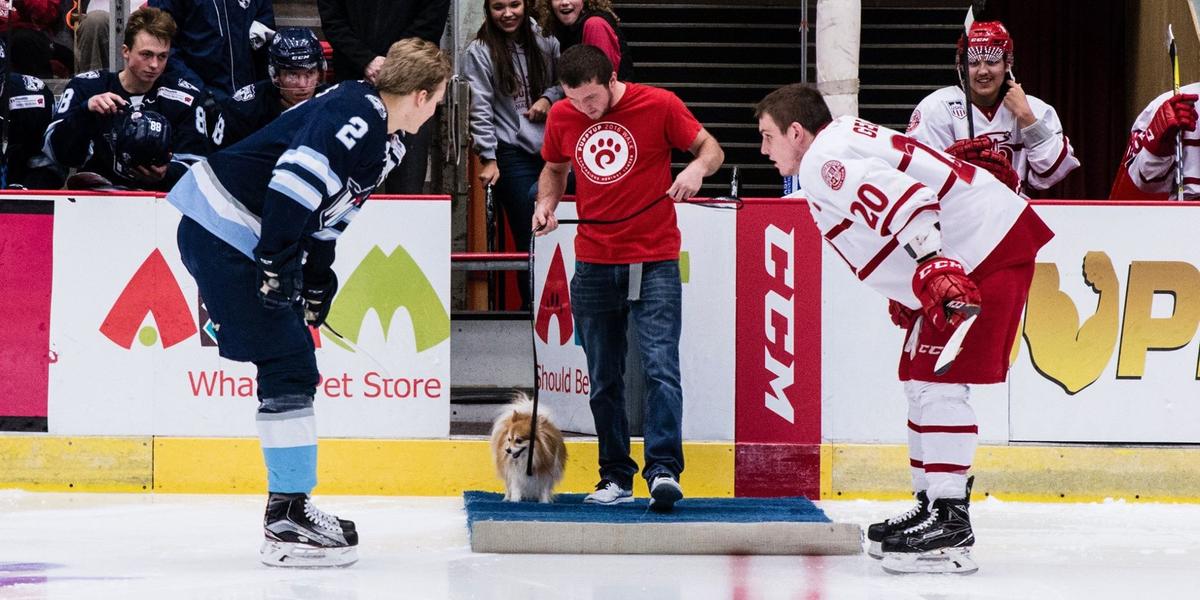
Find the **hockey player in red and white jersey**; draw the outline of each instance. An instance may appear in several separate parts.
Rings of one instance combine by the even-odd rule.
[[[967,78],[971,93],[970,114],[973,121],[975,138],[970,138],[967,121],[966,96],[961,87],[951,86],[937,90],[921,101],[912,114],[907,132],[909,136],[925,144],[987,169],[1000,180],[1019,192],[1021,184],[1043,190],[1060,181],[1079,165],[1055,109],[1043,101],[1026,93],[1011,76],[1014,56],[1012,39],[1000,21],[973,22],[967,41]],[[960,63],[963,51],[960,37],[956,63]]]
[[[884,568],[890,572],[975,572],[969,552],[975,541],[969,518],[969,470],[977,443],[978,425],[969,402],[969,384],[1003,383],[1033,273],[1036,253],[1054,235],[1025,200],[986,171],[892,130],[847,115],[833,120],[821,94],[810,86],[795,83],[772,92],[756,106],[763,152],[783,175],[796,175],[820,234],[860,280],[889,299],[892,321],[907,331],[898,371],[908,400],[908,439],[912,481],[919,504],[906,514],[870,526],[871,555],[884,558]],[[977,313],[949,370],[936,375],[934,365],[958,326]]]
[[[1182,133],[1183,192],[1182,199],[1193,200],[1200,198],[1200,133],[1196,132],[1197,112],[1195,105],[1200,94],[1200,83],[1192,83],[1181,88],[1178,94],[1168,91],[1155,98],[1138,116],[1131,129],[1131,134],[1122,165],[1123,172],[1119,173],[1110,197],[1116,199],[1146,199],[1146,196],[1130,192],[1127,183],[1131,183],[1142,193],[1153,199],[1180,199],[1175,183],[1175,152],[1178,139]]]

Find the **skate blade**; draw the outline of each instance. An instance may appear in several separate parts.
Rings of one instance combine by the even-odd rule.
[[[870,541],[868,545],[868,550],[867,552],[870,557],[876,559],[882,559],[884,556],[881,549],[881,542]]]
[[[329,548],[315,547],[302,544],[265,540],[260,551],[260,559],[263,564],[274,567],[293,568],[316,568],[347,567],[358,561],[357,546]]]
[[[978,566],[971,556],[971,548],[953,548],[920,553],[888,553],[883,556],[881,566],[885,572],[899,575],[925,573],[968,575],[978,571]]]

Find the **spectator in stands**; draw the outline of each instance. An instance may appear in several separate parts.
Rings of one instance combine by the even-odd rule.
[[[1128,146],[1109,198],[1141,200],[1151,199],[1194,200],[1200,197],[1200,153],[1196,149],[1200,144],[1200,136],[1196,134],[1197,112],[1195,105],[1200,93],[1200,83],[1193,83],[1182,87],[1178,94],[1170,90],[1159,95],[1141,112],[1133,124]],[[1175,153],[1179,143],[1183,143],[1182,165],[1176,164]],[[1178,186],[1175,175],[1178,168],[1183,168],[1181,190]]]
[[[335,78],[339,81],[364,79],[374,84],[388,49],[395,41],[415,36],[435,44],[440,43],[446,23],[451,0],[317,0],[323,31],[333,50],[332,60]],[[403,140],[406,150],[404,161],[391,173],[381,192],[401,194],[423,194],[428,161],[428,154],[436,119],[429,119],[414,135],[405,135]]]
[[[600,482],[584,502],[608,505],[632,502],[632,482],[639,469],[629,454],[630,445],[623,386],[627,320],[633,318],[646,379],[645,464],[642,474],[650,487],[651,509],[668,512],[683,495],[678,481],[684,466],[682,450],[682,389],[680,385],[679,344],[682,320],[680,254],[680,236],[674,203],[690,199],[725,160],[722,149],[677,96],[663,89],[619,81],[607,56],[596,47],[580,43],[564,52],[557,68],[567,101],[555,103],[548,117],[542,153],[546,163],[541,175],[531,228],[544,235],[559,225],[554,213],[564,191],[569,165],[576,170],[578,216],[594,222],[579,225],[575,239],[576,263],[570,286],[571,309],[588,364],[591,407],[598,437]],[[689,151],[696,157],[672,179],[671,150]]]
[[[557,39],[543,35],[526,8],[526,0],[484,0],[485,19],[475,38],[467,47],[464,71],[472,90],[470,124],[474,147],[483,162],[478,177],[482,185],[493,185],[494,197],[506,215],[517,250],[528,251],[531,234],[527,224],[531,222],[534,201],[533,190],[544,163],[540,155],[544,130],[544,122],[552,104],[563,97],[561,88],[556,85],[555,65],[559,54]],[[519,271],[518,280],[523,305],[529,305],[528,272]]]
[[[11,51],[12,70],[41,78],[67,77],[73,72],[74,58],[70,48],[60,46],[54,42],[54,35],[65,26],[58,0],[17,0],[13,2],[0,0],[0,29],[8,39]]]
[[[325,65],[323,50],[316,35],[308,28],[282,28],[275,35],[269,50],[269,78],[240,89],[232,96],[217,102],[215,109],[207,112],[207,121],[210,128],[210,139],[214,150],[230,146],[265,126],[287,109],[313,97],[320,87]]]
[[[217,100],[230,96],[237,90],[261,79],[255,68],[253,51],[266,47],[274,33],[274,17],[271,0],[149,0],[149,6],[164,10],[172,16],[179,25],[179,31],[173,45],[171,60],[166,75],[170,80],[183,79],[202,87],[206,96],[210,95]]]
[[[61,167],[75,167],[95,174],[92,185],[111,185],[134,189],[167,190],[185,172],[188,165],[208,153],[205,122],[200,104],[199,91],[182,80],[169,80],[162,76],[176,31],[176,24],[169,14],[156,8],[146,7],[132,13],[125,31],[122,53],[126,66],[121,72],[89,71],[71,79],[57,104],[53,121],[45,133],[44,148],[48,156]],[[116,164],[113,146],[118,126],[124,123],[132,112],[157,112],[170,123],[172,135],[170,140],[171,162],[161,165],[135,165],[130,172]]]
[[[92,0],[86,3],[85,13],[76,25],[75,40],[75,67],[80,72],[101,69],[109,69],[109,33],[111,0]],[[126,6],[130,14],[145,4],[145,0],[130,0]]]
[[[60,189],[63,183],[62,170],[55,166],[42,151],[42,136],[50,122],[54,98],[41,79],[8,71],[8,53],[4,42],[0,39],[0,108],[0,126],[6,126],[7,144],[0,159],[0,188],[49,189]]]
[[[920,102],[912,114],[907,132],[914,139],[986,169],[1015,191],[1020,192],[1022,184],[1041,190],[1056,184],[1079,165],[1055,109],[1043,101],[1026,93],[1012,77],[1014,51],[1012,39],[1000,21],[974,22],[966,39],[967,83],[970,87],[971,109],[964,108],[964,94],[961,88],[952,86],[937,90]],[[966,118],[969,113],[976,137],[970,140]],[[963,40],[959,40],[959,63],[963,54]]]
[[[537,0],[542,27],[559,41],[561,52],[577,44],[582,43],[600,48],[614,65],[619,81],[634,81],[633,61],[618,18],[612,8],[612,0]]]

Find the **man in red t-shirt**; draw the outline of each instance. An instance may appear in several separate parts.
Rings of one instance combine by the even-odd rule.
[[[666,512],[683,496],[678,480],[683,468],[682,439],[682,396],[678,349],[681,327],[680,234],[672,201],[685,201],[700,189],[703,177],[715,173],[725,158],[720,146],[673,93],[656,88],[618,81],[607,55],[593,46],[577,45],[564,52],[557,67],[567,100],[553,105],[547,120],[542,155],[547,162],[540,177],[532,227],[540,236],[558,227],[554,212],[564,192],[569,166],[575,170],[578,215],[584,220],[617,222],[580,225],[575,239],[576,265],[570,291],[572,311],[589,367],[591,408],[597,429],[601,481],[584,502],[608,505],[632,501],[632,482],[638,466],[629,455],[630,445],[623,384],[626,319],[632,313],[646,378],[645,465],[643,472],[651,491],[651,508]],[[688,150],[696,157],[672,182],[670,164],[672,149]]]

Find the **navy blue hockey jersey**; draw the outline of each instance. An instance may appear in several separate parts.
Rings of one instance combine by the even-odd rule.
[[[166,72],[173,77],[184,77],[191,81],[201,81],[219,99],[232,95],[234,91],[257,80],[249,35],[252,23],[256,21],[274,30],[275,24],[271,0],[149,0],[149,6],[161,9],[171,14],[178,26]]]
[[[404,149],[397,136],[386,132],[386,108],[374,87],[361,81],[343,83],[285,112],[266,127],[242,141],[195,164],[169,193],[167,199],[185,215],[251,258],[256,247],[272,253],[298,242],[311,254],[319,253],[332,263],[332,246],[374,189],[403,157]]]
[[[40,78],[10,72],[0,95],[0,103],[7,103],[7,110],[0,115],[0,121],[8,119],[7,174],[7,185],[18,184],[30,189],[56,189],[61,187],[63,182],[62,173],[43,152],[43,135],[51,121],[54,99],[52,94]]]
[[[52,160],[65,167],[76,167],[101,174],[120,186],[147,189],[167,189],[183,175],[189,165],[208,153],[206,118],[196,88],[184,80],[169,80],[163,75],[145,95],[134,96],[121,85],[118,73],[103,71],[88,71],[71,79],[56,105],[54,119],[45,133],[45,152]],[[153,185],[120,177],[114,172],[112,145],[115,127],[121,114],[101,115],[90,111],[87,106],[89,98],[104,92],[112,92],[129,101],[129,107],[155,111],[163,115],[171,122],[173,134],[171,143],[172,161],[163,182]]]
[[[210,140],[214,149],[229,147],[269,124],[283,112],[282,99],[279,89],[272,80],[267,79],[244,87],[236,92],[231,97],[218,101],[215,106],[207,112]],[[318,86],[317,93],[323,91],[327,86]]]

